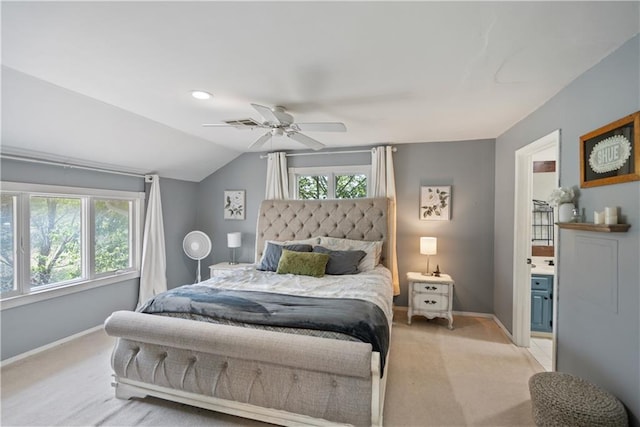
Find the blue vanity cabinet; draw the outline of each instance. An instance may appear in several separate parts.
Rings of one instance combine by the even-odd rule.
[[[552,332],[553,294],[553,276],[545,275],[532,275],[531,280],[531,330],[539,332]]]

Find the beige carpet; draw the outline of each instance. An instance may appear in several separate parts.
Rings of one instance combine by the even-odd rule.
[[[446,320],[428,320],[415,316],[411,326],[406,324],[406,311],[398,310],[392,333],[384,421],[385,426],[504,426],[533,425],[527,382],[531,375],[543,370],[527,350],[513,346],[491,319],[456,316],[453,331],[446,329]],[[115,399],[110,384],[109,360],[113,339],[99,331],[5,367],[1,370],[1,426],[96,425],[121,426],[137,425],[152,426],[204,425],[217,426],[259,426],[264,424],[152,398],[124,401]]]

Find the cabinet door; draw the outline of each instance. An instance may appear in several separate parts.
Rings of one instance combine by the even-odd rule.
[[[547,332],[551,332],[551,299],[550,292],[544,291],[532,290],[531,295],[531,331]]]

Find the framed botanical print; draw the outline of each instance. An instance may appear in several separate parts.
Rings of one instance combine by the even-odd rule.
[[[419,214],[421,220],[435,220],[446,221],[450,220],[451,204],[451,186],[422,186],[420,190],[420,205]]]
[[[640,180],[640,112],[636,112],[586,134],[580,137],[580,184],[581,188],[607,185]]]
[[[245,220],[245,190],[224,190],[224,219],[237,220]]]

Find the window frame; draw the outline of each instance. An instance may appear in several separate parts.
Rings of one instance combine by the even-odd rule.
[[[309,167],[292,167],[288,168],[289,180],[289,192],[292,198],[298,200],[299,198],[297,178],[301,176],[327,176],[328,180],[327,191],[327,200],[336,200],[335,191],[335,179],[336,175],[365,175],[367,182],[367,195],[364,197],[371,197],[371,165],[353,165],[349,166],[331,166]],[[318,200],[316,199],[308,199],[311,200]]]
[[[14,280],[18,281],[15,290],[0,295],[0,310],[32,303],[140,277],[143,226],[145,205],[145,193],[141,192],[99,189],[10,182],[0,182],[1,193],[16,196],[14,224]],[[81,270],[82,274],[80,278],[36,287],[31,286],[30,200],[31,196],[80,198],[81,204]],[[126,269],[96,274],[94,257],[95,233],[94,200],[125,200],[131,202],[130,207],[129,234],[131,266]]]

